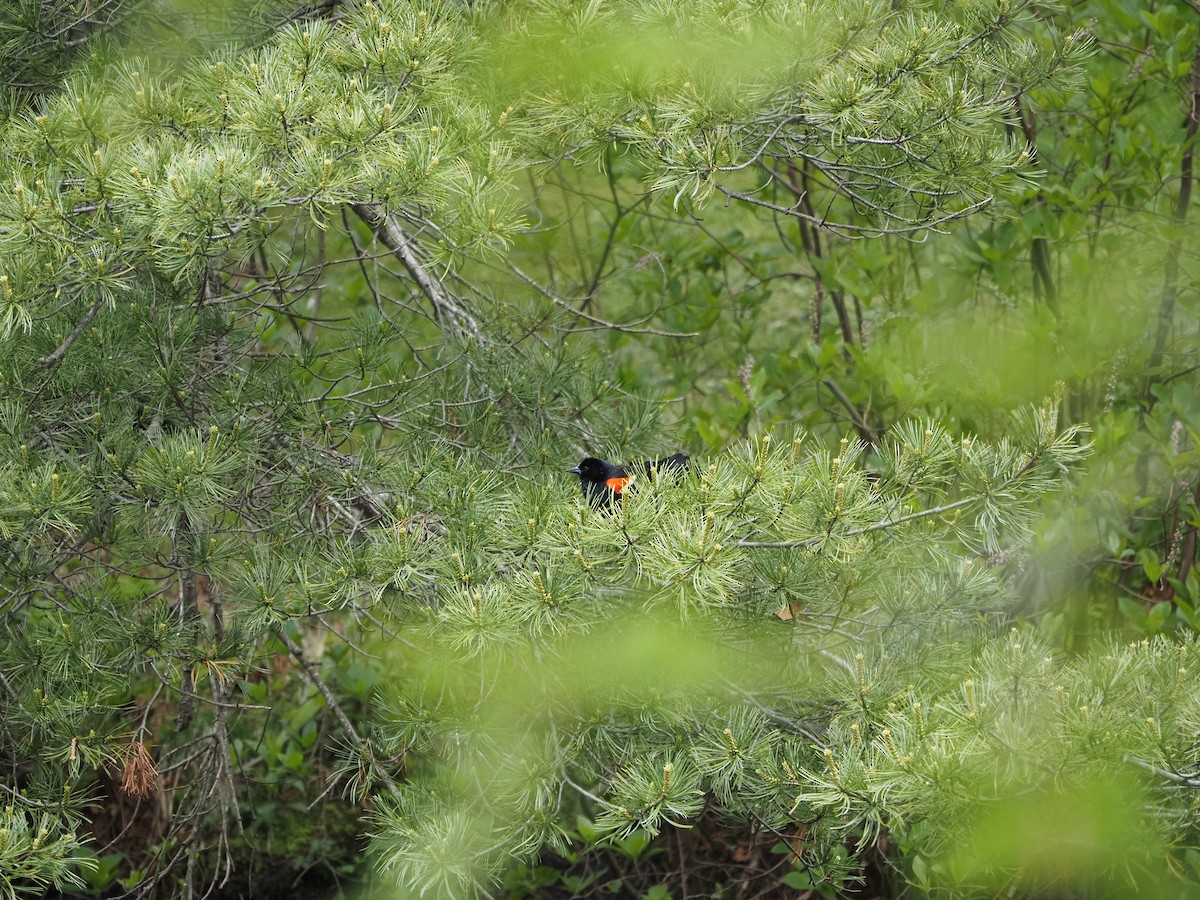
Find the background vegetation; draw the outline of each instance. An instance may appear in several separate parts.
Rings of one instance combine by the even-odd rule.
[[[1195,689],[1200,485],[1195,243],[1189,229],[1200,101],[1200,11],[1187,2],[796,2],[792,0],[350,3],[15,0],[0,9],[0,625],[0,885],[7,894],[90,896],[837,896],[1192,896],[1197,889],[1200,696]],[[689,472],[640,484],[612,514],[591,510],[563,470],[585,454],[632,460],[685,448],[695,459]]]

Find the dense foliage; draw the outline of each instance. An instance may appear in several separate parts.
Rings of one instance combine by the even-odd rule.
[[[877,894],[1186,893],[1200,875],[1194,812],[1200,703],[1193,681],[1198,596],[1194,269],[1187,232],[1200,104],[1200,42],[1193,8],[1104,0],[1065,10],[1013,0],[916,3],[676,0],[184,4],[147,0],[86,5],[21,1],[0,12],[6,92],[0,111],[0,780],[0,883],[6,892],[262,893],[363,877],[363,842],[383,883],[408,893],[462,896],[504,882],[512,892],[603,890],[568,868],[616,847],[631,873],[651,840],[693,825],[744,850],[764,840],[778,852],[758,885],[836,894],[866,880]],[[563,470],[587,453],[628,460],[687,447],[690,470],[639,481],[612,512],[592,509]],[[707,881],[714,894],[749,876],[732,867]]]

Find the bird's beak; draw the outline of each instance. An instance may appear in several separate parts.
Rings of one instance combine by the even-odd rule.
[[[574,466],[565,470],[569,473],[576,474],[580,474],[580,470],[579,466]]]

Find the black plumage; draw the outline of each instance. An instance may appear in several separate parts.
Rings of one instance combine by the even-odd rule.
[[[676,470],[681,471],[687,467],[690,457],[682,452],[661,459],[644,461],[622,465],[613,464],[599,458],[588,457],[566,471],[579,475],[582,493],[595,507],[608,508],[640,475],[652,479],[656,473]]]

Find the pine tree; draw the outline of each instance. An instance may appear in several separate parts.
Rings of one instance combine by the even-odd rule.
[[[1008,441],[986,445],[925,422],[900,426],[868,462],[863,444],[846,438],[836,451],[769,433],[636,490],[610,516],[585,504],[560,470],[587,451],[622,457],[674,449],[664,406],[633,393],[577,323],[637,335],[638,325],[607,322],[555,288],[551,272],[528,275],[510,252],[526,221],[519,186],[526,166],[628,155],[654,197],[685,205],[720,197],[790,209],[814,227],[920,234],[974,210],[1029,160],[1003,131],[1008,73],[1031,83],[1082,52],[1074,41],[1043,57],[1019,41],[1026,4],[968,3],[949,18],[926,8],[843,2],[827,14],[798,3],[419,3],[391,0],[306,10],[265,40],[168,70],[114,51],[44,95],[15,98],[0,142],[0,563],[5,786],[0,875],[8,891],[77,880],[84,805],[98,770],[113,769],[130,797],[151,790],[160,772],[178,773],[174,816],[154,859],[154,879],[196,897],[228,875],[229,845],[245,817],[234,721],[270,714],[244,697],[280,652],[320,696],[342,742],[343,785],[374,804],[379,860],[405,887],[462,893],[493,878],[507,859],[562,845],[565,816],[586,804],[607,836],[686,823],[710,797],[727,814],[783,831],[805,823],[819,864],[838,867],[837,848],[888,829],[935,856],[963,810],[952,802],[994,734],[1026,724],[981,717],[1009,689],[1015,716],[1053,716],[1034,689],[1052,677],[1033,637],[990,634],[1009,602],[1002,568],[1026,535],[1033,506],[1079,459],[1078,431],[1058,427],[1053,405],[1020,416]],[[1121,743],[1150,772],[1181,773],[1195,709],[1177,674],[1189,653],[1160,643],[1112,657],[1140,674],[1126,696],[1074,702],[1098,690],[1104,670],[1063,668],[1063,710],[1098,710],[1125,723],[1154,696],[1181,696],[1149,731],[1128,727]],[[381,727],[352,719],[305,640],[348,624],[356,635],[404,640]],[[601,640],[668,625],[692,660],[652,643],[615,670]],[[1094,746],[1081,720],[1028,766]],[[819,194],[862,209],[856,225],[804,206]],[[783,203],[761,199],[800,173],[814,181]],[[929,774],[960,759],[961,779],[932,791]],[[645,62],[671,45],[682,58],[669,66]],[[632,66],[613,65],[608,55],[630,45]]]

